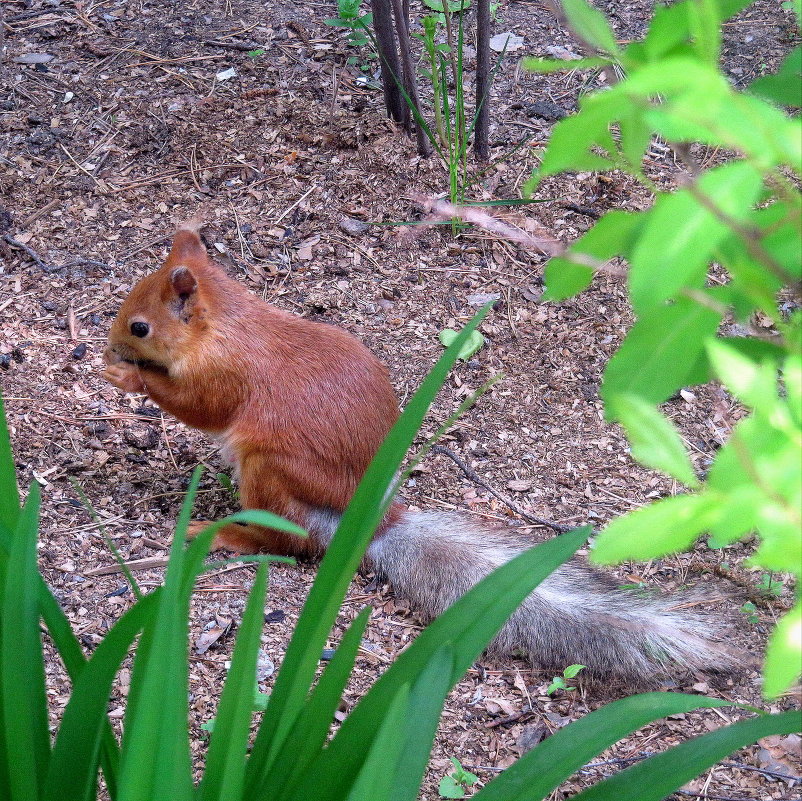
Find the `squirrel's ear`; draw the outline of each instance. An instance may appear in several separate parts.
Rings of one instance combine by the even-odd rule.
[[[208,260],[208,256],[197,229],[184,227],[178,230],[173,239],[172,247],[165,264],[174,265],[187,265],[198,266],[206,264]]]
[[[171,271],[170,276],[171,285],[176,294],[182,301],[186,301],[197,289],[197,281],[191,270],[185,266],[179,266]]]

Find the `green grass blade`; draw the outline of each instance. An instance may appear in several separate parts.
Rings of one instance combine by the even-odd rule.
[[[15,529],[20,510],[20,501],[16,478],[16,469],[10,443],[10,437],[5,415],[2,394],[0,392],[0,520],[10,532]]]
[[[560,564],[567,560],[588,537],[590,529],[585,526],[528,550],[500,567],[480,582],[422,631],[414,642],[378,680],[345,721],[327,749],[293,797],[298,800],[315,796],[316,801],[337,801],[340,797],[334,788],[341,783],[344,777],[356,775],[360,770],[385,711],[402,685],[413,686],[439,650],[447,643],[452,647],[454,656],[448,682],[449,688],[460,678],[524,598]]]
[[[10,756],[7,746],[5,728],[2,711],[5,707],[4,698],[4,684],[2,677],[3,631],[0,625],[0,787],[5,788],[10,787],[9,768],[9,760]],[[7,529],[0,519],[0,559],[0,599],[6,599],[5,584],[8,565],[8,554],[13,537],[12,532]]]
[[[113,679],[136,637],[155,612],[160,589],[151,594],[142,598],[119,619],[99,644],[92,657],[83,667],[74,683],[70,699],[64,711],[52,754],[43,794],[43,801],[60,801],[65,798],[77,801],[96,798],[98,762],[104,728],[108,722],[106,712]]]
[[[120,801],[190,801],[193,792],[188,733],[188,690],[187,627],[191,584],[184,575],[186,532],[201,473],[199,468],[194,471],[179,517],[164,583],[153,623],[146,628],[135,658],[125,723],[120,770]]]
[[[248,767],[247,790],[254,795],[269,773],[272,762],[300,712],[313,680],[319,656],[350,582],[371,537],[392,499],[387,490],[421,424],[432,401],[442,385],[463,344],[484,318],[490,307],[488,303],[468,324],[441,357],[412,398],[401,416],[388,435],[371,463],[343,517],[321,565],[296,627],[256,740]]]
[[[395,780],[395,771],[391,768],[399,763],[404,740],[398,735],[404,728],[407,717],[409,694],[408,688],[405,684],[398,691],[389,706],[380,726],[361,771],[347,796],[347,801],[373,801],[390,798],[393,791],[393,784]]]
[[[646,693],[633,696],[611,703],[560,729],[512,765],[474,796],[475,801],[529,801],[546,797],[551,791],[595,756],[610,746],[648,723],[671,714],[685,713],[699,708],[730,706],[730,702],[710,698],[672,693]]]
[[[36,583],[41,615],[73,683],[86,662],[86,658],[65,614],[40,575],[36,574]],[[0,513],[0,597],[4,597],[2,573],[12,541],[12,529],[19,515],[17,485],[13,475],[15,470],[0,394],[0,481],[4,488],[0,492],[7,500],[13,496],[13,500],[6,505]],[[109,723],[105,721],[103,727],[101,759],[107,787],[111,799],[116,799],[117,787],[116,779],[119,760],[119,750]],[[7,751],[2,742],[3,729],[0,725],[0,787],[9,787],[8,778],[4,772]],[[0,689],[0,708],[3,708],[2,694]]]
[[[38,595],[41,614],[52,640],[57,649],[72,682],[76,682],[86,662],[86,658],[65,614],[41,576],[37,576]],[[117,781],[119,766],[119,747],[107,718],[102,725],[101,756],[101,763],[108,792],[111,799],[117,799]]]
[[[264,606],[267,587],[268,566],[264,562],[258,569],[238,633],[230,667],[215,720],[215,726],[208,752],[204,776],[199,789],[198,798],[202,801],[241,801],[246,762],[246,756],[253,705],[257,660],[264,619]]]
[[[734,751],[770,735],[785,735],[802,731],[802,715],[798,710],[779,714],[771,714],[741,721],[683,743],[667,751],[652,757],[600,782],[577,795],[574,801],[659,801]]]
[[[278,801],[304,772],[326,743],[327,736],[346,685],[350,677],[365,628],[370,617],[371,607],[366,607],[354,620],[346,631],[331,660],[320,677],[295,725],[290,732],[274,763],[268,779],[263,789],[263,796]]]
[[[143,595],[134,576],[124,558],[111,537],[107,532],[100,517],[89,499],[78,482],[74,477],[69,477],[70,482],[80,501],[98,527],[104,540],[129,584],[136,599],[141,599]]]
[[[451,688],[455,660],[454,647],[450,642],[445,644],[435,652],[410,689],[407,713],[401,727],[396,733],[401,742],[400,754],[392,772],[391,791],[389,795],[373,797],[376,798],[386,797],[393,801],[415,801],[431,752],[432,746],[446,696]],[[359,775],[359,782],[365,773],[375,773],[377,767],[376,750],[375,744]],[[381,738],[386,725],[383,720],[378,731],[373,739],[374,743]]]
[[[3,701],[0,717],[7,758],[8,798],[12,801],[30,801],[39,797],[50,758],[50,751],[43,651],[39,623],[37,551],[38,518],[40,502],[39,486],[35,481],[31,486],[27,500],[17,519],[16,531],[11,541],[8,556],[4,561],[3,593],[0,605],[0,628],[2,635],[0,646],[0,695]]]

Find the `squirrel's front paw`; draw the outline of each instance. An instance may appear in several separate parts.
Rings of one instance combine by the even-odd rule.
[[[102,374],[104,378],[116,387],[125,392],[136,393],[142,393],[146,392],[146,388],[137,366],[123,361],[108,365]]]
[[[187,530],[187,539],[192,540],[207,528],[211,523],[211,521],[199,520],[193,520],[189,522]],[[222,549],[236,551],[236,549],[227,544],[225,537],[218,531],[211,544],[210,551]]]

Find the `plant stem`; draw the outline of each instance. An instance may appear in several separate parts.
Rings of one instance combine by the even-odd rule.
[[[476,0],[477,47],[476,76],[476,102],[477,112],[474,130],[474,151],[478,160],[485,161],[489,160],[489,106],[488,101],[490,89],[490,49],[489,44],[491,24],[490,15],[490,0]]]
[[[402,0],[392,0],[392,5],[395,18],[395,25],[399,43],[401,62],[403,70],[402,81],[409,100],[417,112],[416,117],[420,116],[420,107],[415,76],[415,69],[411,54],[408,18],[405,14]],[[431,152],[431,147],[426,134],[419,123],[416,127],[416,137],[419,155],[428,156]]]
[[[395,76],[400,75],[400,63],[395,38],[390,0],[371,0],[371,6],[377,49],[381,64],[382,72],[381,79],[386,110],[389,116],[395,121],[403,124],[407,130],[411,130],[410,113],[401,93]]]

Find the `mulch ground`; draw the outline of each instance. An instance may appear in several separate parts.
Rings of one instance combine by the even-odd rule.
[[[207,465],[196,515],[211,519],[235,509],[230,493],[215,476],[224,469],[212,443],[166,416],[143,397],[124,397],[100,377],[106,331],[127,291],[162,260],[175,224],[200,211],[214,255],[254,291],[284,309],[342,326],[358,336],[387,363],[403,403],[442,351],[437,332],[462,325],[489,296],[498,301],[483,327],[486,347],[454,370],[425,424],[421,442],[475,389],[500,372],[504,377],[447,432],[443,443],[483,479],[478,484],[444,454],[429,455],[406,485],[405,499],[417,507],[457,509],[483,520],[522,526],[534,543],[551,535],[547,528],[526,523],[486,488],[487,484],[527,513],[565,525],[596,525],[680,488],[632,462],[622,431],[605,423],[598,391],[601,372],[632,321],[621,276],[601,275],[590,291],[561,304],[539,304],[545,258],[480,231],[391,225],[422,218],[414,197],[439,195],[448,187],[440,160],[418,158],[413,143],[384,118],[382,95],[358,79],[376,64],[321,21],[335,13],[333,4],[204,2],[4,0],[6,50],[0,79],[0,374],[22,487],[36,479],[43,487],[40,567],[89,651],[133,600],[114,564],[103,530],[127,560],[151,560],[135,574],[143,588],[158,587],[180,501],[195,464]],[[432,800],[453,756],[485,782],[545,735],[623,693],[620,687],[593,687],[550,697],[544,692],[552,676],[535,673],[521,660],[484,660],[470,671],[448,698],[421,797]],[[576,47],[545,6],[535,1],[502,4],[494,29],[523,36],[523,50],[508,54],[497,75],[491,127],[492,162],[470,192],[474,199],[518,198],[556,119],[575,110],[579,92],[598,87],[600,78],[577,73],[535,76],[521,70],[517,56]],[[719,613],[732,622],[734,641],[756,655],[792,594],[787,586],[768,599],[757,590],[761,575],[744,564],[750,543],[716,552],[708,549],[618,570],[622,583],[642,582],[665,591],[700,582],[720,587]],[[232,565],[204,575],[193,600],[191,624],[191,735],[199,767],[205,748],[201,725],[213,715],[254,568]],[[549,180],[539,189],[540,204],[497,214],[529,231],[545,229],[563,241],[573,240],[610,208],[646,208],[650,195],[624,176],[586,173]],[[368,603],[374,610],[343,708],[346,712],[421,628],[403,601],[367,576],[356,579],[331,638],[334,647],[349,621]],[[798,771],[798,739],[747,748],[685,787],[677,798],[775,799],[795,797],[794,783],[778,780],[776,772]],[[794,19],[775,2],[763,0],[725,26],[727,72],[738,87],[775,67],[795,41]],[[651,724],[611,749],[553,794],[562,799],[637,759],[742,716],[727,709],[685,715]],[[666,404],[702,472],[743,411],[716,385],[686,391]],[[315,573],[314,565],[273,567],[260,663],[260,687],[268,691]],[[675,688],[760,705],[759,672],[751,670],[715,688],[699,676],[683,679]],[[650,2],[603,3],[622,42],[644,33]],[[48,675],[54,723],[68,698],[69,686],[57,657],[49,650]],[[669,150],[654,147],[646,164],[653,180],[669,186],[678,174]],[[113,720],[122,717],[131,665],[120,671],[110,708]],[[73,482],[90,498],[103,526],[87,514]],[[747,598],[758,605],[754,620],[738,612]],[[721,154],[699,152],[708,164]]]

